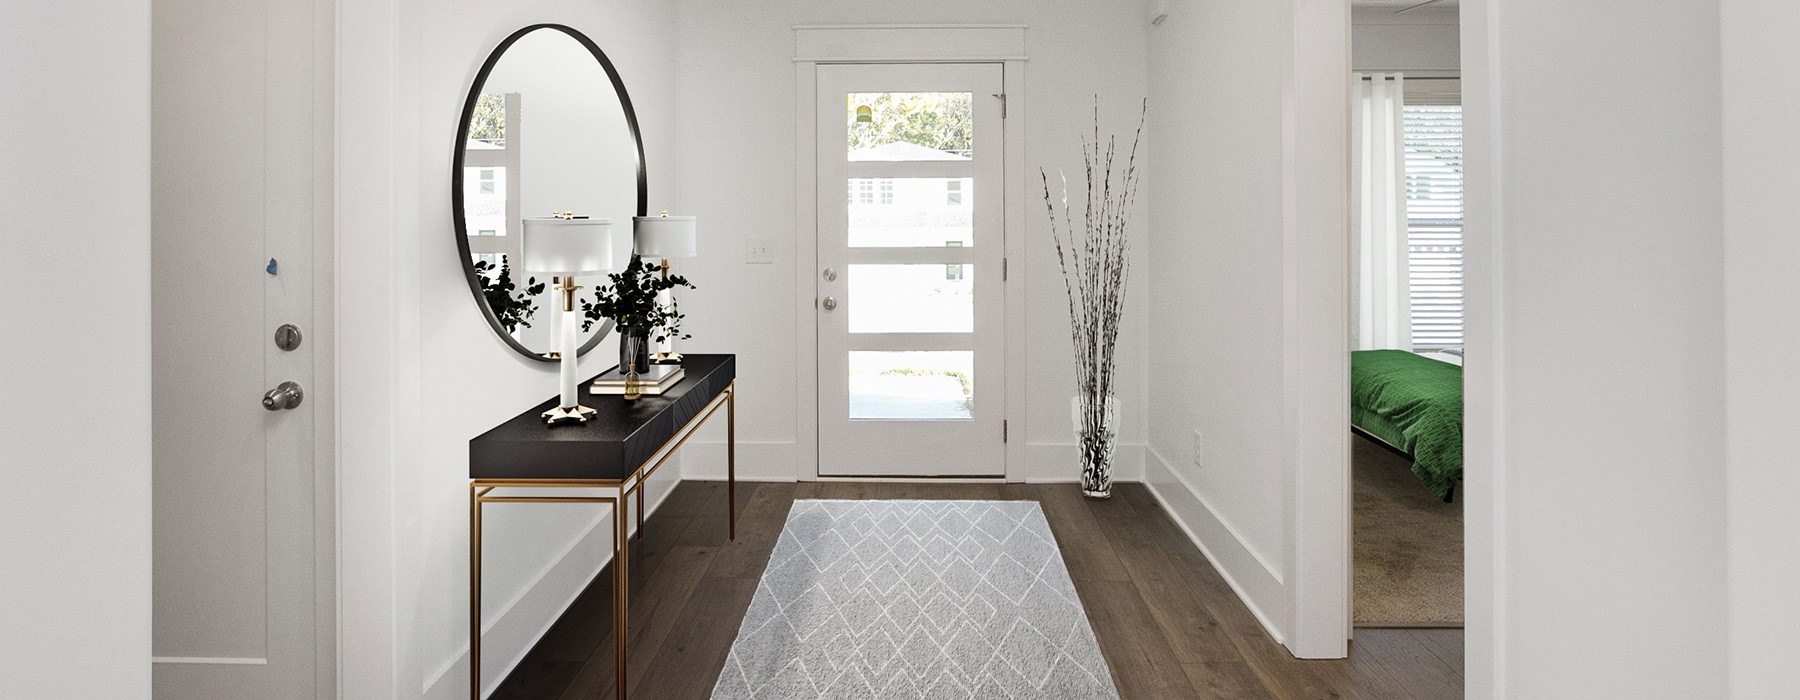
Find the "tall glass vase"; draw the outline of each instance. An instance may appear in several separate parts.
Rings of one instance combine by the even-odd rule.
[[[1071,399],[1071,415],[1078,440],[1077,444],[1081,469],[1080,480],[1083,496],[1095,499],[1110,499],[1117,446],[1117,409],[1114,397],[1078,396]]]

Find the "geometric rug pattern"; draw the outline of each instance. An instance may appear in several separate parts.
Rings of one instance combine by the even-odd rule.
[[[1117,698],[1117,692],[1044,515],[1034,501],[820,500],[796,499],[712,693],[714,699]]]

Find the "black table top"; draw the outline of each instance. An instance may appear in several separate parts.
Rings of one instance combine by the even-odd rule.
[[[470,440],[470,479],[585,479],[620,480],[640,467],[677,432],[695,417],[735,379],[735,354],[687,354],[683,364],[685,375],[665,394],[626,401],[615,395],[590,395],[587,380],[578,385],[581,404],[597,410],[587,423],[547,426],[540,414],[558,405],[560,397],[551,399]]]

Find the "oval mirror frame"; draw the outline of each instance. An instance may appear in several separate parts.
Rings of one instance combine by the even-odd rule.
[[[583,33],[566,25],[545,23],[526,26],[509,35],[490,53],[471,83],[462,110],[453,149],[453,162],[451,182],[453,227],[460,261],[472,295],[494,333],[518,353],[533,360],[549,363],[559,361],[533,351],[507,332],[484,296],[479,276],[475,269],[469,245],[464,196],[464,173],[466,145],[475,108],[490,74],[500,59],[513,44],[530,33],[541,30],[559,31],[574,39],[590,52],[608,76],[622,109],[636,154],[636,216],[647,216],[647,180],[643,142],[632,102],[616,68],[603,51]],[[577,355],[583,355],[598,345],[614,328],[614,321],[608,318],[579,349]]]

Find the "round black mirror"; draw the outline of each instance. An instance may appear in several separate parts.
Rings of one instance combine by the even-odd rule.
[[[630,98],[612,62],[592,40],[568,26],[539,23],[509,34],[491,53],[474,78],[465,101],[456,138],[451,187],[456,242],[469,287],[486,320],[501,339],[524,356],[544,362],[554,345],[551,317],[556,308],[550,281],[522,269],[522,219],[565,211],[613,222],[614,261],[630,260],[632,217],[646,215],[647,191],[642,139]],[[585,330],[579,353],[595,348],[612,327],[611,320]],[[575,280],[589,291],[604,279],[598,275]]]

